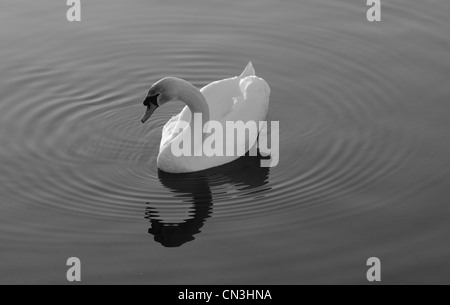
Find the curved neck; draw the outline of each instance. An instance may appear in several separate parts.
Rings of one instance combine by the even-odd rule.
[[[178,92],[178,96],[179,100],[183,102],[188,106],[191,111],[192,115],[191,121],[190,123],[192,128],[194,115],[195,114],[201,114],[202,116],[203,125],[209,122],[210,116],[209,107],[205,98],[203,94],[196,87],[191,84],[184,81],[180,83]]]

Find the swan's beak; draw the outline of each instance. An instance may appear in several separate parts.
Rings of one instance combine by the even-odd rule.
[[[153,104],[149,104],[145,113],[143,117],[142,118],[141,122],[144,123],[147,121],[158,107],[157,105]]]

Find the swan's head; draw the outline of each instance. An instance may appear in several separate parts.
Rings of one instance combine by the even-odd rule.
[[[151,116],[157,108],[168,102],[174,101],[179,99],[179,94],[181,86],[184,81],[173,77],[169,77],[161,80],[154,84],[149,91],[146,98],[143,103],[147,108],[147,109],[141,121],[144,124]]]

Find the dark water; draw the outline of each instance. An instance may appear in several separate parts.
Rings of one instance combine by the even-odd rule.
[[[365,0],[251,1],[178,1],[82,1],[82,23],[67,23],[65,1],[1,1],[0,12],[0,283],[66,283],[66,260],[73,256],[81,258],[83,283],[218,284],[366,283],[366,260],[373,256],[381,258],[383,283],[450,283],[450,100],[450,37],[449,1],[382,0],[382,22],[375,24],[367,22]],[[140,123],[144,95],[154,81],[169,75],[184,78],[199,87],[214,81],[239,74],[250,59],[273,91],[268,119],[280,121],[280,165],[263,170],[254,159],[244,159],[219,170],[176,177],[157,172],[156,159],[162,126],[182,105],[162,107],[147,126]]]

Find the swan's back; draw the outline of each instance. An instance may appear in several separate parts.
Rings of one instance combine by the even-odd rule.
[[[254,66],[250,63],[240,76],[214,82],[206,86],[200,90],[205,97],[209,107],[210,115],[210,120],[219,121],[223,124],[227,121],[241,121],[245,123],[252,121],[257,122],[265,120],[269,105],[270,88],[264,79],[255,76]],[[162,136],[160,151],[174,139],[179,134],[174,131],[179,131],[182,123],[190,121],[192,116],[189,107],[186,106],[181,113],[175,116],[164,126]],[[244,145],[249,148],[255,143],[256,137],[250,139],[246,138],[244,142],[240,143],[235,143],[237,147]]]

